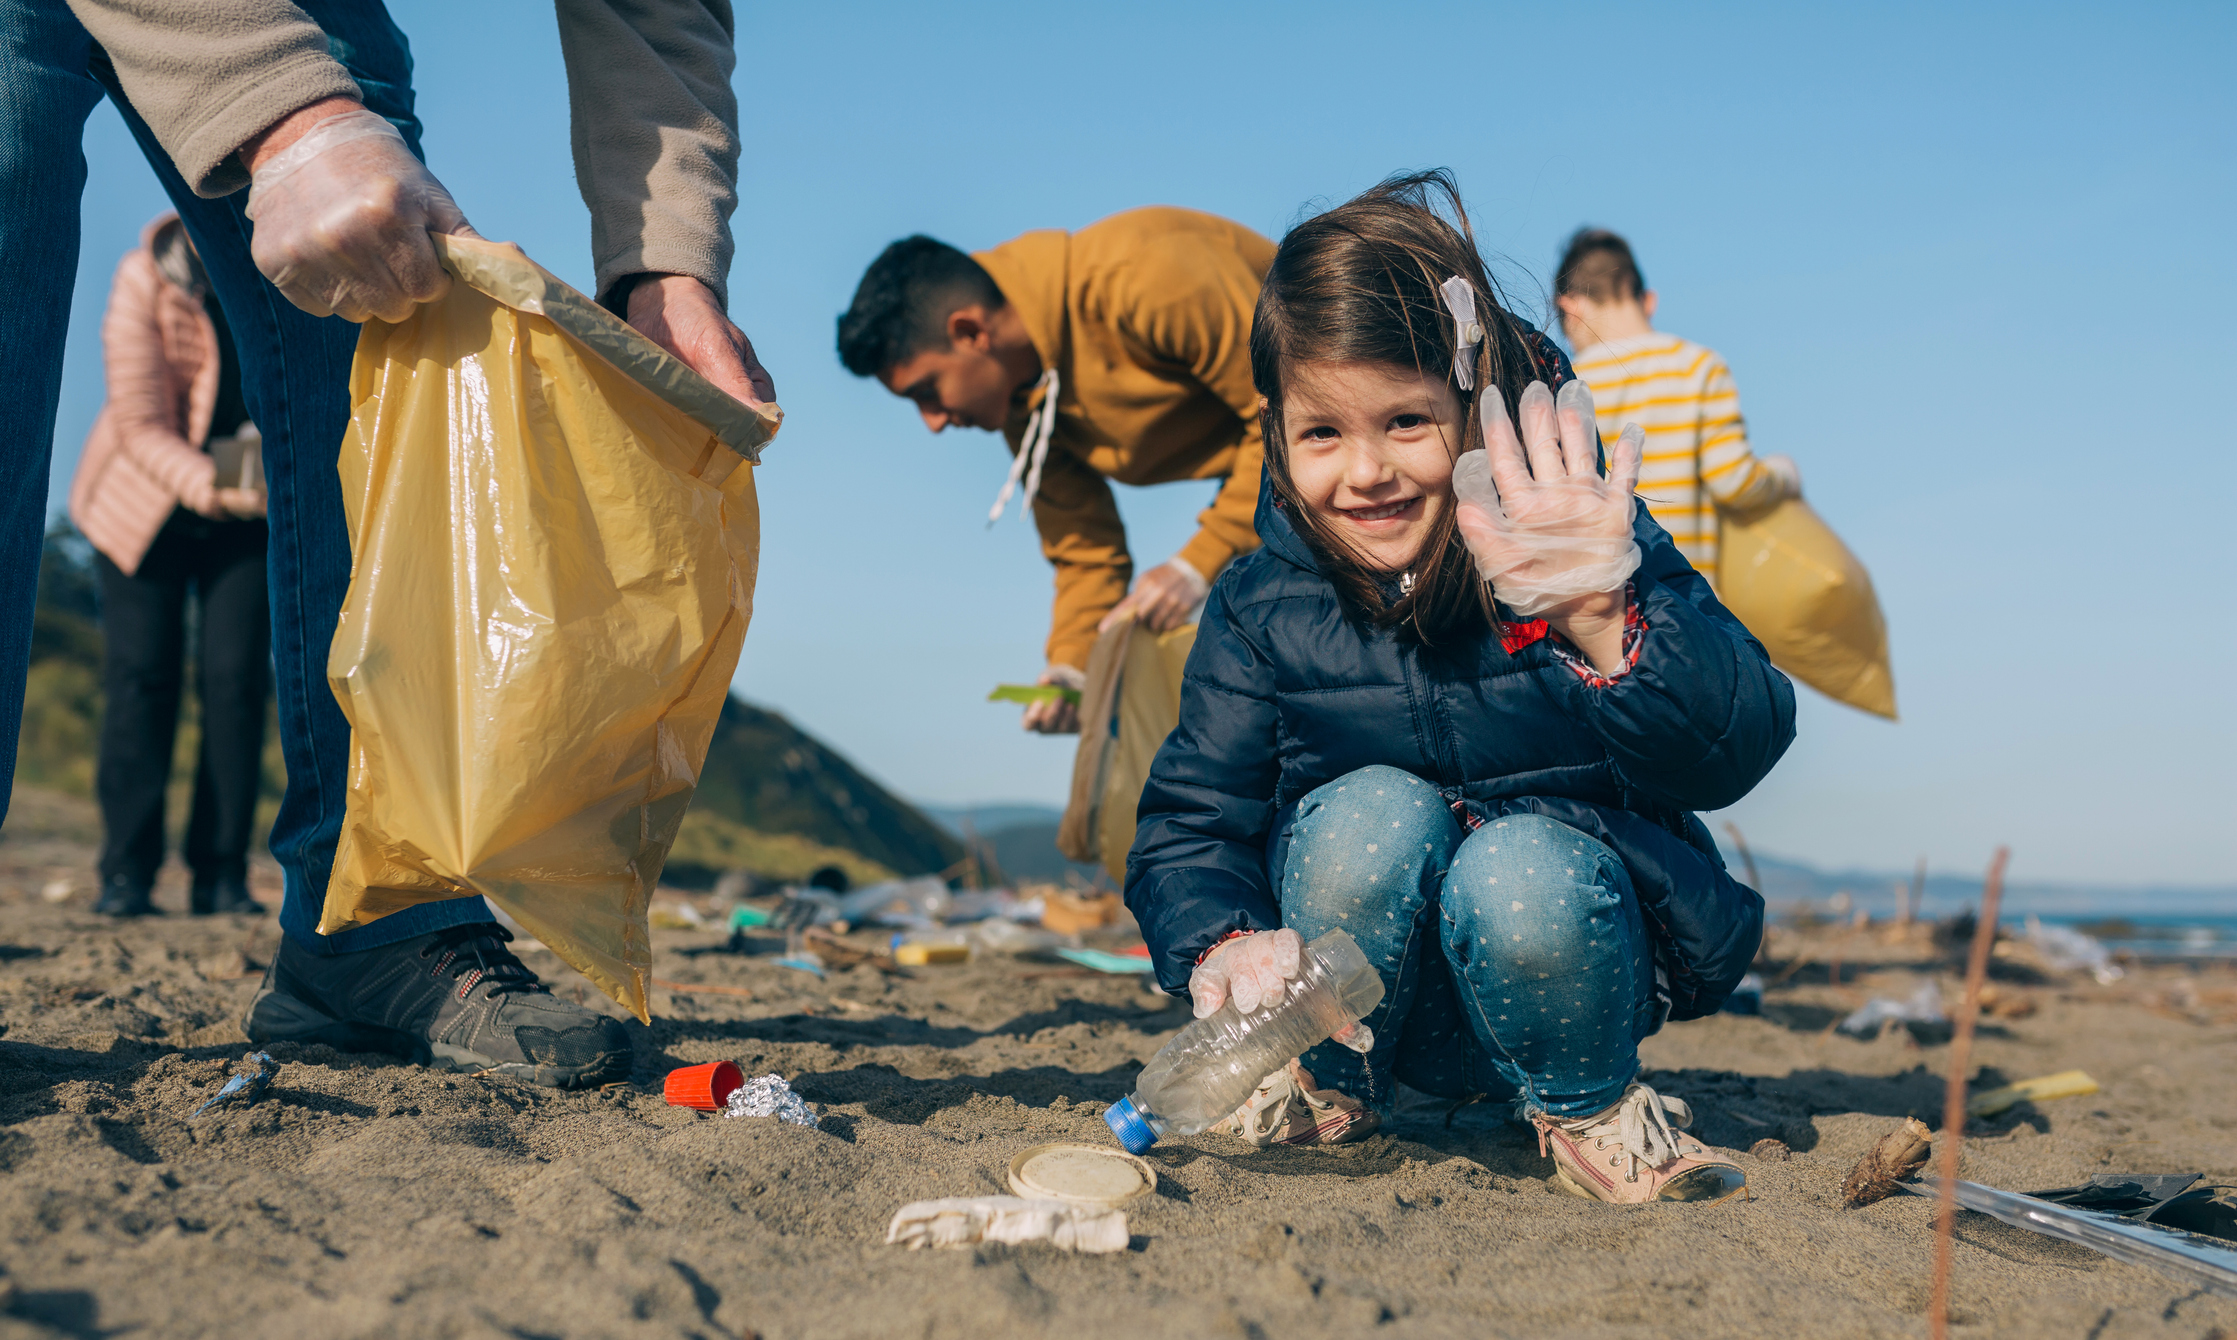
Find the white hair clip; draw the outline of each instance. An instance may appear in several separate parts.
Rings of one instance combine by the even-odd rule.
[[[1445,280],[1441,286],[1442,296],[1456,323],[1456,339],[1454,355],[1453,374],[1462,390],[1473,390],[1475,381],[1474,370],[1475,355],[1484,338],[1484,328],[1478,323],[1473,289],[1462,277],[1455,275]]]

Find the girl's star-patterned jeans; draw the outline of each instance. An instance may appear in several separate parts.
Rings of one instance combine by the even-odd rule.
[[[1656,1017],[1651,951],[1627,870],[1608,847],[1550,818],[1526,813],[1493,819],[1469,833],[1430,783],[1399,769],[1376,765],[1349,774],[1306,795],[1294,812],[1278,889],[1284,922],[1308,941],[1334,928],[1349,931],[1384,979],[1385,1001],[1366,1019],[1377,1039],[1368,1057],[1325,1042],[1302,1058],[1317,1082],[1387,1109],[1395,1080],[1439,1097],[1486,1095],[1559,1117],[1592,1114],[1615,1103],[1638,1069],[1637,1045]]]

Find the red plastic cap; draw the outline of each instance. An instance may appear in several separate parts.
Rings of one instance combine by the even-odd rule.
[[[680,1068],[670,1072],[664,1079],[664,1096],[670,1105],[709,1111],[723,1109],[730,1094],[742,1086],[744,1081],[740,1068],[730,1061],[720,1061]]]

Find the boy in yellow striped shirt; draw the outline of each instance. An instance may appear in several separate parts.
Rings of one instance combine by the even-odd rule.
[[[1555,296],[1563,327],[1574,351],[1573,368],[1591,391],[1602,436],[1611,442],[1625,423],[1639,423],[1647,438],[1636,492],[1695,568],[1716,584],[1720,508],[1746,513],[1801,494],[1798,470],[1787,456],[1755,457],[1750,450],[1733,380],[1723,361],[1711,350],[1652,328],[1658,295],[1647,288],[1627,241],[1606,229],[1584,228],[1572,236],[1556,273]]]

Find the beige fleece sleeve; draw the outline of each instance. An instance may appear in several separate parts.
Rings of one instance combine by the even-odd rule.
[[[71,0],[70,8],[112,60],[127,96],[198,196],[217,198],[249,185],[249,175],[234,155],[241,145],[292,112],[325,97],[362,98],[361,89],[329,52],[325,34],[299,7],[281,0]]]
[[[579,188],[591,213],[597,297],[612,307],[616,280],[646,272],[682,274],[701,279],[724,301],[733,246],[728,222],[737,202],[738,111],[730,80],[735,63],[735,25],[730,0],[558,0],[559,30],[569,79],[573,147]]]

